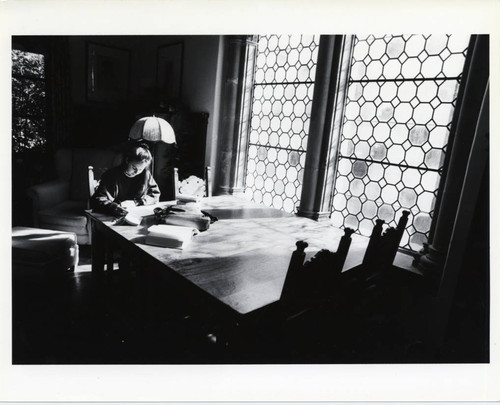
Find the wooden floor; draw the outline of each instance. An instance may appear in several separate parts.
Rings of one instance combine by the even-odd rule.
[[[373,363],[429,362],[421,354],[418,342],[406,340],[407,327],[398,320],[375,319],[367,326],[357,319],[342,319],[337,329],[330,330],[333,339],[318,339],[310,333],[316,326],[313,318],[289,328],[286,333],[295,337],[294,343],[301,342],[301,348],[312,347],[305,354],[282,343],[290,340],[278,341],[273,334],[261,334],[254,340],[249,339],[245,350],[224,347],[216,342],[215,325],[201,320],[194,306],[179,305],[183,298],[159,281],[145,296],[138,287],[137,275],[115,270],[110,277],[96,278],[90,271],[90,251],[84,247],[81,252],[80,267],[73,273],[68,273],[59,279],[48,281],[43,284],[26,282],[13,285],[13,364],[205,364],[234,363]],[[444,362],[481,362],[481,345],[474,341],[472,351],[467,349],[472,341],[466,337],[459,340],[455,334],[438,360]],[[342,340],[340,331],[347,326],[359,325]],[[356,316],[355,310],[349,316]]]

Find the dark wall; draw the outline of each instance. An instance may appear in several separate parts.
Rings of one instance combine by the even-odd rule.
[[[450,313],[450,318],[441,360],[446,362],[475,363],[489,362],[490,350],[489,334],[490,330],[490,309],[489,239],[490,210],[489,165],[487,164],[483,174],[477,203],[475,208],[470,232],[467,236],[466,250],[460,272],[453,302]]]
[[[86,36],[84,37],[70,37],[70,57],[72,80],[71,92],[74,105],[75,141],[76,145],[113,144],[127,138],[131,125],[140,115],[167,112],[159,106],[163,103],[173,101],[192,111],[208,113],[210,118],[214,117],[214,106],[219,36]],[[89,100],[87,96],[87,45],[93,43],[129,51],[129,78],[127,99],[121,102],[110,103]],[[180,100],[166,100],[157,89],[157,53],[161,46],[183,43],[181,89]],[[208,139],[212,136],[209,130]]]

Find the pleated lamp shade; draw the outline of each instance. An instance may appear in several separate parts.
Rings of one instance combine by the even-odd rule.
[[[133,125],[129,133],[129,139],[142,139],[153,142],[162,141],[169,144],[172,144],[176,142],[175,134],[173,129],[169,123],[165,120],[154,116],[144,117],[136,121]]]

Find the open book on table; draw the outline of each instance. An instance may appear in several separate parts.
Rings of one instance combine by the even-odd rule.
[[[157,225],[153,225],[148,228],[148,233],[145,240],[146,244],[164,247],[183,249],[190,244],[194,236],[198,233],[197,229],[189,227],[161,224]]]
[[[155,204],[138,206],[127,208],[128,214],[124,217],[124,221],[128,224],[133,225],[139,225],[144,217],[150,216],[154,216],[154,209],[159,207],[161,208],[165,208],[170,205],[175,205],[177,201],[173,200],[174,201],[163,201]]]

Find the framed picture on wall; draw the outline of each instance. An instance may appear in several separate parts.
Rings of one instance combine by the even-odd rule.
[[[181,95],[182,83],[183,53],[183,42],[162,46],[158,48],[157,57],[157,86],[161,99],[167,101],[180,99]]]
[[[127,100],[129,83],[129,66],[130,52],[126,49],[111,47],[89,42],[87,45],[87,98],[89,101],[106,102],[122,102]]]

